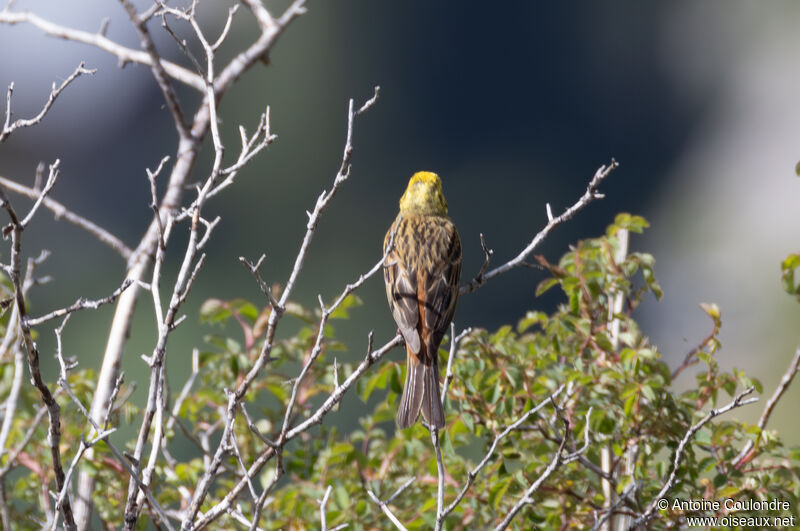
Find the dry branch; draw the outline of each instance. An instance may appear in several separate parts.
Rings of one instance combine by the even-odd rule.
[[[755,397],[744,400],[744,397],[750,394],[754,391],[754,387],[750,387],[736,395],[731,403],[718,409],[712,409],[699,421],[688,429],[675,451],[671,472],[666,479],[662,488],[657,495],[653,497],[646,510],[630,524],[629,530],[636,530],[639,526],[646,525],[654,517],[658,502],[668,493],[673,489],[677,481],[677,475],[678,469],[683,459],[684,453],[688,444],[697,432],[710,421],[714,418],[723,414],[731,410],[757,401],[758,397]]]
[[[11,235],[12,242],[11,249],[11,262],[5,268],[14,288],[15,305],[18,313],[18,322],[19,328],[27,354],[28,365],[33,384],[37,389],[48,411],[49,419],[49,427],[48,436],[55,477],[58,491],[62,490],[66,483],[60,454],[61,421],[60,408],[48,386],[43,380],[40,369],[40,358],[38,348],[32,337],[31,328],[28,322],[28,314],[20,272],[21,254],[21,243],[23,228],[22,223],[4,191],[0,188],[0,206],[5,209],[8,214],[11,223],[3,229],[4,236]],[[66,528],[71,531],[77,529],[70,501],[66,498],[60,508],[63,515]]]
[[[543,229],[538,232],[531,241],[516,257],[501,265],[485,273],[484,272],[488,267],[489,260],[493,254],[486,246],[482,238],[482,245],[486,255],[486,259],[478,275],[466,285],[461,286],[460,290],[461,294],[472,292],[493,278],[510,270],[525,264],[525,260],[541,243],[555,227],[569,220],[579,211],[596,199],[600,199],[605,196],[597,191],[600,185],[611,172],[620,165],[613,158],[608,165],[603,165],[596,171],[585,192],[578,201],[568,208],[560,215],[554,218],[548,206],[548,222]]]
[[[771,415],[775,407],[791,383],[793,379],[800,369],[800,348],[798,348],[790,364],[772,395],[766,403],[758,422],[759,434],[757,441],[761,441],[761,432],[765,429]],[[733,466],[737,468],[751,459],[757,445],[750,438],[737,456],[732,462]]]
[[[35,117],[28,119],[18,119],[11,123],[12,109],[11,103],[14,86],[14,82],[10,84],[7,91],[6,104],[5,121],[2,130],[0,130],[0,143],[4,142],[16,129],[33,126],[41,122],[44,117],[50,110],[61,92],[79,76],[85,74],[94,74],[96,70],[86,69],[82,61],[77,68],[58,86],[53,83],[49,97],[40,112]],[[0,22],[3,22],[4,12],[0,12]]]

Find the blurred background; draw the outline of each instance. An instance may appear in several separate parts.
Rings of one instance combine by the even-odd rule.
[[[236,156],[240,123],[252,131],[267,104],[278,140],[240,173],[235,185],[208,205],[204,215],[223,218],[208,247],[208,260],[183,311],[189,316],[169,340],[168,369],[172,386],[183,385],[191,352],[213,328],[199,323],[198,308],[207,297],[243,297],[263,305],[263,294],[237,258],[268,255],[261,274],[270,282],[285,283],[317,195],[331,186],[344,146],[348,97],[362,103],[381,85],[378,105],[356,121],[352,175],[323,217],[294,298],[312,309],[319,293],[327,302],[379,259],[381,242],[409,176],[420,169],[441,174],[451,213],[464,241],[464,281],[475,276],[483,260],[478,234],[483,233],[498,265],[516,255],[546,222],[545,202],[558,213],[578,199],[597,167],[615,157],[621,164],[601,188],[606,197],[554,232],[538,251],[554,262],[578,239],[600,235],[620,210],[645,216],[653,227],[631,241],[633,249],[654,253],[664,297],[659,303],[653,297],[637,311],[644,329],[673,367],[712,330],[698,302],[717,302],[723,310],[721,365],[741,368],[763,381],[770,394],[800,341],[800,306],[781,290],[779,264],[788,253],[800,251],[800,181],[793,172],[800,155],[800,5],[789,1],[754,4],[744,0],[566,3],[396,2],[311,0],[306,14],[291,24],[271,53],[269,66],[257,65],[224,97],[220,112],[228,158]],[[88,46],[44,36],[40,30],[24,25],[0,25],[0,88],[14,80],[13,118],[34,116],[47,98],[52,81],[59,83],[82,61],[98,73],[78,79],[64,92],[40,126],[17,131],[0,149],[0,175],[31,186],[37,162],[61,158],[61,177],[51,196],[135,246],[152,217],[145,169],[174,152],[176,140],[169,114],[147,67],[118,65],[116,58]],[[122,259],[78,229],[42,210],[25,234],[24,249],[30,256],[47,247],[54,253],[39,272],[55,277],[50,286],[34,288],[30,300],[37,315],[84,297],[104,297],[119,285],[125,272]],[[551,311],[560,300],[555,290],[538,299],[533,293],[544,273],[521,268],[496,279],[459,302],[456,325],[493,328],[516,321],[529,309]],[[49,20],[92,32],[109,17],[108,37],[135,48],[139,42],[119,4],[99,1],[17,1],[14,10],[29,9]],[[336,329],[360,358],[370,329],[380,345],[395,333],[380,277],[374,277],[358,292],[366,304]],[[64,333],[65,349],[85,367],[99,367],[113,308],[75,315]],[[155,334],[151,300],[142,296],[124,362],[127,380],[140,383],[133,400],[143,401],[147,368],[138,355],[151,353]],[[220,65],[256,37],[256,26],[243,7],[219,56]],[[800,443],[791,408],[800,396],[797,383],[771,418],[789,443]],[[230,2],[201,2],[200,16],[210,36],[221,31]],[[165,287],[174,277],[186,238],[182,227],[170,245]],[[151,23],[162,56],[189,65],[171,38]],[[51,328],[39,330],[51,382],[56,379]],[[211,165],[208,148],[195,171],[194,180],[205,179]],[[176,84],[189,116],[200,99]],[[752,421],[759,415],[764,401],[737,413]],[[266,2],[275,15],[287,2]],[[189,39],[185,25],[172,25]]]

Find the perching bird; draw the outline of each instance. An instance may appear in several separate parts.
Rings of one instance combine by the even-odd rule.
[[[407,373],[396,419],[398,428],[407,428],[415,423],[420,411],[428,424],[440,428],[444,427],[444,414],[441,401],[438,362],[438,348],[453,318],[458,297],[462,255],[460,238],[455,226],[448,216],[440,178],[432,172],[417,172],[411,178],[407,188],[400,200],[400,212],[387,233],[384,242],[384,254],[393,245],[386,258],[384,272],[387,296],[392,314],[406,343],[407,357]]]

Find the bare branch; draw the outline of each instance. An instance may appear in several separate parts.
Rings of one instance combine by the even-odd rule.
[[[101,429],[77,397],[75,396],[67,382],[64,378],[59,378],[59,386],[64,389],[72,400],[89,422],[96,433],[106,435],[102,439],[111,451],[115,459],[128,473],[139,489],[143,491],[151,507],[159,518],[161,523],[167,527],[170,531],[175,531],[168,519],[165,512],[155,498],[147,485],[143,483],[136,471],[132,468],[129,461],[116,447],[108,438],[110,431]]]
[[[19,347],[15,347],[14,364],[14,374],[11,387],[9,394],[4,403],[4,413],[2,427],[0,430],[0,456],[6,453],[6,443],[10,434],[15,416],[19,394],[22,386],[24,370],[24,353]],[[15,337],[17,325],[15,315],[9,320],[9,324],[7,332],[7,337]]]
[[[174,403],[170,417],[167,421],[166,426],[167,430],[171,429],[180,413],[180,410],[183,404],[188,397],[192,387],[199,373],[199,351],[195,348],[192,352],[192,371],[189,377],[185,383]]]
[[[159,224],[161,219],[165,220],[178,210],[187,180],[196,162],[200,143],[218,117],[212,116],[209,101],[203,101],[195,113],[189,137],[181,138],[176,148],[176,157],[159,210],[159,221],[154,219],[129,257],[127,277],[138,283],[143,280],[157,251],[161,234]],[[121,363],[122,353],[130,331],[138,290],[131,290],[121,294],[112,323],[92,405],[91,415],[97,421],[104,418],[106,404]],[[304,0],[295,0],[276,21],[275,25],[262,33],[251,45],[230,60],[213,81],[213,92],[217,102],[240,76],[267,55],[288,24],[304,12]],[[132,60],[153,67],[151,58],[147,53],[130,50],[119,46],[101,36],[67,30],[27,14],[3,13],[0,17],[0,22],[26,21],[55,32],[65,37],[96,45],[115,54],[123,60]],[[79,481],[77,504],[82,529],[88,525],[90,508],[85,501],[90,499],[94,488],[94,479],[82,470]],[[160,60],[163,72],[207,94],[208,84],[204,78],[164,60]],[[206,181],[207,185],[189,209],[193,224],[198,221],[193,215],[214,192],[213,188],[217,175],[212,172],[212,178]],[[143,23],[158,11],[152,9],[139,16],[139,22]],[[168,330],[175,326],[173,322],[167,325]]]
[[[108,429],[108,425],[113,408],[114,403],[116,399],[120,389],[124,381],[124,372],[121,372],[115,383],[114,389],[109,399],[109,402],[106,413],[106,416],[103,420],[102,426],[104,431]]]
[[[285,441],[288,442],[318,423],[339,403],[349,388],[376,362],[392,349],[403,344],[402,336],[398,334],[390,341],[381,347],[371,352],[358,366],[308,418],[287,432]],[[223,499],[217,503],[195,522],[193,528],[198,530],[203,528],[218,518],[230,508],[235,500],[246,486],[246,480],[241,480],[233,486]],[[270,446],[260,453],[248,470],[248,475],[253,478],[258,474],[266,463],[276,455],[277,451],[275,446]]]
[[[105,51],[117,57],[121,65],[128,63],[137,63],[150,66],[152,59],[147,52],[132,49],[121,45],[107,38],[104,33],[103,28],[97,33],[91,33],[56,24],[28,11],[16,12],[4,9],[0,14],[0,23],[12,25],[20,23],[29,23],[51,36],[90,45]],[[205,85],[201,77],[174,63],[162,59],[161,63],[164,69],[170,76],[184,84],[202,91]]]
[[[562,453],[564,449],[568,438],[569,428],[569,423],[563,418],[564,428],[564,434],[557,450],[551,461],[544,471],[539,476],[526,490],[523,495],[499,524],[495,527],[495,531],[501,531],[507,528],[510,523],[516,515],[525,505],[533,502],[531,497],[563,462],[564,457]]]
[[[559,396],[566,386],[562,384],[545,400],[541,402],[536,406],[529,410],[518,419],[507,427],[496,436],[489,449],[475,468],[468,473],[467,481],[451,504],[446,507],[441,513],[437,520],[443,521],[445,517],[455,509],[467,493],[480,472],[494,454],[501,440],[525,423],[531,416],[538,413],[543,407],[549,403],[555,405],[555,398]]]
[[[15,466],[17,458],[31,440],[41,420],[48,411],[46,406],[42,405],[37,411],[25,435],[19,443],[9,452],[7,461],[0,470],[0,479],[5,478],[9,471]]]
[[[202,77],[203,73],[201,65],[195,56],[189,48],[186,40],[179,37],[172,29],[168,23],[166,17],[166,13],[171,13],[175,10],[169,9],[165,9],[161,8],[162,26],[169,35],[172,36],[183,53],[189,58],[198,74]],[[162,6],[165,4],[159,4],[157,1],[154,5],[158,6]],[[184,18],[182,14],[179,18]]]
[[[757,441],[761,442],[761,433],[765,428],[775,407],[791,383],[794,377],[800,369],[800,348],[798,348],[787,370],[770,398],[767,402],[758,421],[759,435]],[[732,462],[733,466],[737,468],[751,459],[755,450],[755,444],[752,439],[749,439],[738,455]]]
[[[312,426],[320,423],[323,417],[340,401],[344,394],[361,375],[366,372],[367,368],[384,356],[390,350],[403,344],[402,336],[398,334],[389,342],[378,349],[371,352],[366,358],[340,386],[336,388],[317,410],[301,423],[289,430],[286,437],[287,441],[292,439],[305,431]]]
[[[321,531],[327,531],[326,512],[326,506],[330,495],[333,488],[329,485],[326,489],[325,493],[323,497],[319,502],[320,508],[320,515]]]
[[[231,444],[233,451],[242,470],[244,477],[247,481],[251,496],[254,503],[257,503],[259,497],[256,493],[256,491],[248,472],[247,468],[243,460],[239,449],[234,430],[231,430]]]
[[[20,391],[22,387],[25,360],[23,351],[19,343],[19,313],[17,307],[13,304],[14,300],[13,293],[7,304],[12,304],[12,311],[6,326],[6,333],[0,346],[0,358],[13,347],[14,357],[14,374],[11,389],[3,405],[4,409],[3,423],[0,429],[0,457],[6,453],[6,443],[10,434],[15,416]],[[29,259],[25,278],[22,284],[23,296],[27,295],[28,290],[34,281],[35,275],[34,271],[38,261]],[[0,487],[3,487],[3,475],[0,475]],[[44,252],[41,261],[45,257]]]
[[[60,164],[60,162],[57,158],[54,163],[49,166],[49,175],[44,189],[40,193],[34,204],[29,212],[21,223],[24,228],[30,221],[35,214],[45,197],[47,196],[54,186],[59,174],[58,168]]]
[[[525,264],[525,260],[533,251],[549,234],[555,227],[569,220],[578,212],[594,200],[604,197],[597,189],[604,180],[619,165],[613,158],[608,166],[604,165],[597,170],[581,198],[557,217],[550,219],[546,225],[518,255],[504,264],[484,274],[477,276],[467,284],[461,287],[460,292],[462,294],[474,291],[487,281],[514,268]]]
[[[69,210],[62,204],[48,197],[43,197],[37,187],[31,188],[26,187],[6,178],[0,176],[0,185],[11,191],[36,200],[42,196],[42,205],[52,211],[56,220],[64,219],[86,231],[121,255],[125,260],[129,259],[133,251],[128,247],[118,238],[101,227],[81,216]]]
[[[7,91],[5,121],[3,128],[0,132],[0,143],[4,142],[16,129],[35,125],[39,123],[49,111],[62,91],[78,77],[83,74],[93,74],[97,71],[84,68],[84,64],[82,61],[71,75],[66,78],[58,87],[53,83],[49,97],[42,109],[36,116],[30,119],[19,119],[13,122],[10,121],[12,113],[11,106],[12,95],[14,84],[10,84]],[[5,12],[0,12],[0,22],[4,22]]]
[[[448,389],[450,384],[454,377],[452,370],[453,361],[456,355],[459,344],[462,339],[472,331],[472,328],[465,328],[457,337],[455,334],[455,325],[451,321],[450,334],[451,339],[450,344],[450,349],[445,377],[443,383],[442,398],[442,406],[444,407]]]
[[[489,265],[494,252],[493,250],[488,248],[483,233],[479,234],[481,246],[484,252],[484,261],[478,273],[475,278],[478,279],[484,279],[484,275]]]
[[[209,196],[212,197],[232,184],[239,170],[264,149],[277,139],[277,135],[272,134],[270,130],[270,108],[268,105],[265,111],[262,115],[256,130],[248,139],[244,126],[240,126],[240,133],[242,148],[237,161],[230,166],[219,170],[219,174],[226,177],[215,189],[210,192]]]
[[[281,455],[282,449],[286,442],[290,439],[288,435],[294,406],[302,383],[310,368],[322,351],[322,346],[325,326],[330,316],[341,304],[349,294],[359,287],[369,278],[379,271],[386,259],[387,252],[367,273],[360,275],[358,280],[353,283],[347,285],[341,294],[331,306],[326,308],[320,296],[319,300],[321,315],[318,327],[318,333],[311,353],[294,382],[289,400],[287,404],[284,416],[284,420],[278,440],[274,443],[265,440],[271,448],[275,450],[277,455]],[[263,506],[263,501],[267,497],[263,493],[256,506],[256,516],[253,520],[257,521]],[[368,359],[371,349],[371,342],[372,334],[370,334],[370,348],[368,352]],[[244,478],[249,481],[250,475],[246,473]],[[280,471],[276,476],[276,482],[280,475]],[[331,404],[331,408],[336,404]],[[232,430],[232,421],[230,424]]]
[[[323,212],[349,175],[353,147],[352,140],[354,119],[358,114],[367,110],[376,101],[378,90],[376,86],[374,96],[357,111],[354,110],[353,99],[349,102],[347,134],[342,162],[330,192],[323,191],[318,198],[313,212],[309,214],[306,233],[295,260],[294,266],[276,307],[283,308],[288,301],[304,263],[309,246]],[[299,385],[310,366],[320,353],[324,323],[330,314],[344,299],[348,293],[359,286],[369,277],[382,267],[385,256],[366,276],[362,275],[359,280],[347,287],[340,297],[327,311],[323,311],[319,333],[313,352],[295,383],[277,445],[279,449],[269,448],[279,455],[283,444],[290,439],[289,421]],[[274,310],[270,315],[264,344],[255,363],[234,391],[233,399],[228,401],[229,417],[235,416],[235,411],[251,385],[269,359],[278,323],[282,313]],[[217,469],[222,461],[231,437],[232,423],[227,423],[211,464],[199,481],[190,507],[182,524],[182,529],[190,529],[200,507],[208,492]],[[262,504],[256,503],[256,522]],[[265,499],[268,488],[261,497]],[[302,5],[302,2],[296,2],[292,5]],[[325,414],[321,413],[316,422]],[[254,474],[245,474],[250,478]],[[313,416],[304,422],[312,420]]]
[[[262,291],[267,297],[273,310],[281,315],[284,311],[284,309],[279,302],[274,296],[270,286],[268,286],[261,276],[259,270],[261,265],[265,259],[265,255],[263,253],[255,265],[243,257],[239,257],[239,261],[243,263],[246,266],[256,279]]]
[[[226,39],[231,27],[233,17],[239,8],[239,4],[236,4],[229,8],[228,12],[228,16],[223,30],[217,40],[211,45],[211,49],[215,51],[219,48],[224,41]]]
[[[247,411],[244,402],[241,402],[239,405],[242,412],[245,417],[248,427],[256,436],[269,446],[273,448],[277,448],[276,444],[268,439],[257,427],[252,420]]]
[[[87,443],[82,435],[79,448],[74,457],[66,474],[65,484],[59,493],[55,503],[56,511],[60,510],[67,496],[67,490],[69,486],[71,478],[78,463],[87,449],[93,446],[98,442],[105,439],[117,430],[113,427],[112,429],[104,430]],[[58,518],[54,517],[51,523],[50,531],[57,530]]]
[[[341,165],[334,180],[333,186],[330,192],[323,191],[318,198],[313,212],[309,214],[309,220],[307,224],[307,231],[295,261],[294,267],[284,290],[281,301],[282,306],[286,303],[303,266],[309,245],[322,214],[342,184],[349,177],[351,166],[351,160],[353,149],[352,141],[354,120],[357,116],[371,107],[377,99],[380,87],[375,86],[373,97],[357,111],[353,111],[353,99],[349,103],[347,130],[347,136]]]
[[[731,410],[758,401],[757,397],[750,398],[745,400],[742,399],[754,391],[754,387],[751,387],[741,392],[734,397],[733,401],[721,408],[709,410],[707,414],[699,421],[688,429],[675,451],[672,469],[662,488],[656,496],[655,495],[647,508],[637,519],[633,521],[628,529],[632,531],[636,529],[640,526],[645,525],[654,517],[658,502],[674,487],[677,481],[677,472],[683,458],[686,447],[697,432],[710,421],[714,418],[723,414]]]
[[[266,9],[261,1],[262,0],[242,0],[242,3],[246,5],[251,11],[261,27],[262,32],[268,32],[273,30],[276,25],[275,19],[272,16]]]
[[[236,509],[237,510],[231,510],[229,514],[235,520],[245,526],[249,529],[255,529],[255,531],[263,531],[262,528],[255,526],[254,523],[248,520],[243,515],[240,510]]]
[[[438,430],[435,426],[431,426],[430,429],[431,438],[435,453],[437,466],[437,510],[434,531],[440,531],[442,528],[442,524],[444,516],[444,491],[445,469],[442,458]]]
[[[163,389],[165,384],[164,367],[167,338],[177,324],[176,319],[178,310],[185,300],[194,278],[203,262],[203,257],[197,258],[200,247],[205,241],[199,237],[200,211],[207,194],[213,184],[212,175],[199,192],[198,197],[190,208],[192,212],[192,222],[188,243],[166,312],[162,310],[159,284],[166,243],[169,239],[175,218],[168,215],[165,228],[161,229],[152,279],[150,284],[158,330],[157,344],[149,361],[151,372],[148,398],[133,457],[138,467],[153,423],[155,427],[150,454],[147,464],[142,471],[142,481],[148,486],[156,465],[164,433],[164,410],[166,406]],[[129,485],[125,513],[125,529],[133,529],[140,513],[145,494],[139,492],[137,483],[132,479]],[[148,171],[154,206],[157,201],[155,187],[155,175]],[[161,227],[158,210],[154,207],[157,226]],[[214,222],[207,225],[207,232],[213,228]]]
[[[379,507],[395,526],[399,531],[407,531],[407,530],[391,511],[388,507],[388,505],[415,481],[416,477],[412,477],[398,488],[396,492],[389,497],[386,501],[381,501],[371,490],[367,489],[367,493],[369,496]]]
[[[75,303],[67,307],[55,310],[37,318],[30,318],[28,321],[29,326],[36,326],[53,319],[62,317],[78,310],[91,309],[96,309],[102,305],[114,302],[119,296],[123,292],[133,283],[131,279],[126,279],[111,295],[97,300],[88,300],[80,297]]]
[[[40,369],[40,358],[38,348],[32,336],[28,318],[23,286],[20,273],[22,224],[4,191],[0,188],[0,206],[6,210],[11,221],[10,225],[4,229],[4,234],[11,233],[12,242],[11,249],[11,260],[9,268],[9,276],[14,289],[14,294],[18,317],[19,329],[26,349],[29,369],[33,383],[47,408],[49,416],[49,428],[48,437],[56,482],[59,491],[65,487],[65,476],[62,466],[60,450],[60,407],[49,388],[43,380]],[[76,528],[71,505],[68,498],[60,508],[64,518],[66,528],[71,531]]]
[[[614,512],[634,491],[638,486],[636,482],[633,482],[627,487],[614,503],[604,510],[603,516],[597,519],[591,531],[597,531],[607,525],[608,520]]]
[[[144,20],[139,17],[135,7],[130,0],[119,0],[126,11],[140,38],[141,45],[150,58],[150,68],[171,113],[175,127],[181,139],[187,139],[191,137],[185,122],[184,115],[164,67],[161,62],[161,58],[157,50]]]

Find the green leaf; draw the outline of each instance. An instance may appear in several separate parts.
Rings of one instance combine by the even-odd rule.
[[[700,303],[701,309],[711,317],[716,322],[720,321],[721,312],[719,306],[715,303]]]
[[[654,402],[656,401],[656,397],[655,393],[652,388],[648,385],[642,385],[641,389],[642,393],[650,402]]]
[[[368,401],[371,394],[376,388],[385,389],[387,384],[388,377],[388,373],[391,369],[391,365],[386,365],[381,370],[366,380],[364,387],[361,392],[361,397],[364,402]]]
[[[350,505],[350,498],[348,493],[346,489],[341,485],[337,485],[333,490],[335,499],[337,506],[343,510],[346,510]]]
[[[471,433],[475,433],[474,419],[471,414],[466,413],[462,413],[460,418],[464,425]]]
[[[237,298],[232,300],[228,303],[230,307],[244,317],[253,322],[257,319],[259,312],[258,308],[250,302],[242,298]]]
[[[201,322],[214,323],[221,323],[226,321],[232,314],[230,310],[226,307],[226,303],[220,299],[214,298],[209,298],[201,306],[199,311]]]
[[[514,477],[510,475],[492,484],[489,490],[489,503],[494,509],[499,509],[502,501],[511,484]]]
[[[289,396],[288,392],[283,385],[270,383],[265,386],[276,398],[283,403],[287,400]]]
[[[542,323],[543,326],[547,321],[547,316],[542,312],[538,312],[530,311],[526,313],[524,318],[519,321],[517,329],[518,333],[522,333],[532,326],[537,323]]]
[[[290,301],[285,304],[285,314],[296,318],[308,324],[312,324],[316,322],[314,315],[308,310],[299,304],[295,302]]]
[[[633,407],[636,401],[637,395],[632,393],[625,401],[624,406],[624,413],[626,417],[630,417],[633,409]]]
[[[559,283],[559,279],[555,278],[547,278],[539,283],[536,288],[535,293],[536,296],[540,296],[551,288]]]
[[[363,304],[360,298],[354,294],[348,294],[342,302],[330,315],[330,319],[349,319],[350,315],[348,310],[362,305]]]
[[[795,285],[795,272],[798,267],[800,267],[800,254],[791,254],[781,263],[782,277],[782,284],[785,291],[790,294],[800,294],[800,286]]]

